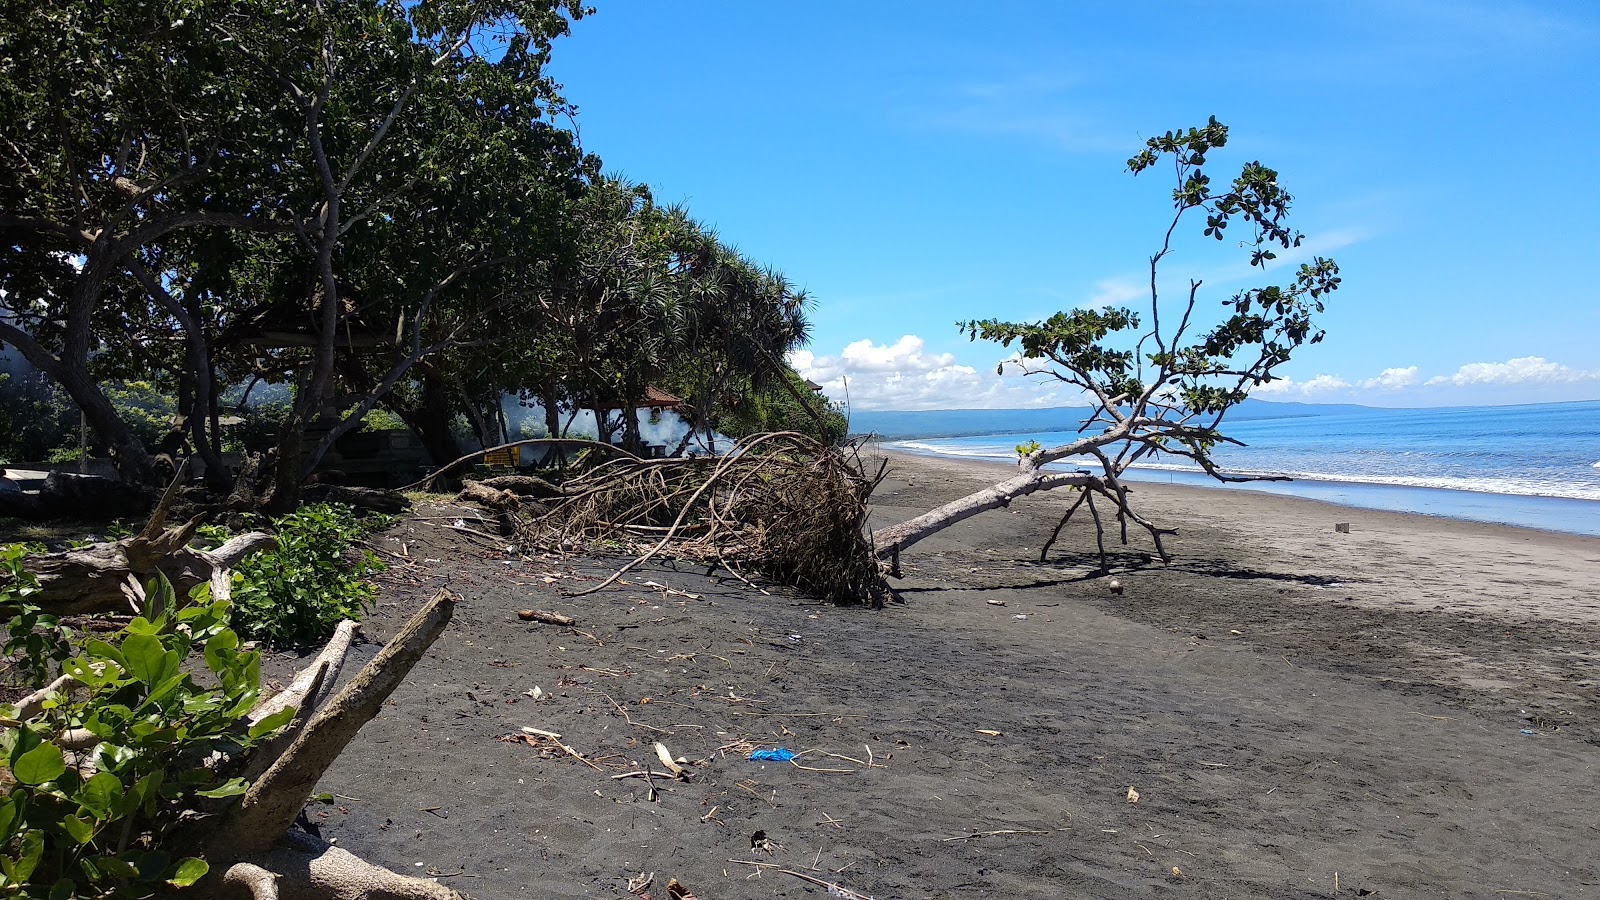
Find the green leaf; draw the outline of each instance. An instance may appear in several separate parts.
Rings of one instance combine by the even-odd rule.
[[[239,640],[236,633],[229,629],[224,629],[208,640],[204,649],[204,655],[208,668],[219,673],[227,669],[239,644]]]
[[[160,850],[150,850],[141,854],[137,866],[141,880],[146,881],[158,880],[164,876],[170,864],[170,854]]]
[[[198,796],[215,799],[243,795],[248,789],[249,785],[244,779],[236,777],[230,779],[224,784],[212,789],[195,792]]]
[[[13,774],[20,783],[28,785],[39,785],[53,780],[61,775],[65,770],[62,751],[53,744],[45,742],[25,753],[12,764]]]
[[[203,860],[191,857],[180,860],[171,876],[167,879],[167,883],[172,886],[181,888],[191,886],[209,871],[209,865]]]
[[[123,642],[122,649],[129,674],[146,685],[159,685],[174,674],[181,665],[176,653],[166,650],[159,639],[151,634],[130,634]]]
[[[0,798],[0,846],[3,846],[10,836],[12,827],[19,818],[20,806],[19,800],[12,796],[8,795]]]
[[[77,793],[74,798],[86,809],[96,814],[98,818],[109,818],[123,797],[123,788],[119,779],[109,772],[102,771],[90,778]]]
[[[76,886],[74,881],[69,878],[61,878],[52,887],[49,894],[49,900],[72,900],[76,895]]]
[[[294,719],[296,712],[295,707],[285,707],[285,708],[264,718],[249,728],[248,735],[252,740],[265,735],[274,732]]]
[[[87,844],[93,839],[95,830],[91,822],[69,814],[62,819],[62,825],[69,835],[79,844]]]
[[[122,653],[110,644],[102,640],[90,639],[85,642],[84,647],[85,652],[92,658],[113,660],[120,666],[125,667],[125,661]]]
[[[44,851],[44,837],[42,832],[37,830],[28,830],[22,835],[18,854],[11,866],[11,878],[18,883],[26,883],[38,865]]]

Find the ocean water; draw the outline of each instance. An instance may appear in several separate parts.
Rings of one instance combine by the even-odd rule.
[[[1229,423],[1222,431],[1248,446],[1221,446],[1213,456],[1228,472],[1287,475],[1296,480],[1286,483],[1256,482],[1242,488],[1314,498],[1356,507],[1420,513],[1600,536],[1600,401],[1519,406],[1406,410],[1338,407],[1322,414],[1301,404],[1274,416],[1271,404],[1255,404],[1249,418]],[[1069,431],[898,440],[885,446],[932,455],[1014,461],[1016,445],[1033,439],[1048,447],[1076,439]],[[1223,487],[1182,457],[1163,457],[1128,473],[1128,478]],[[1059,468],[1098,468],[1092,460],[1063,460]]]

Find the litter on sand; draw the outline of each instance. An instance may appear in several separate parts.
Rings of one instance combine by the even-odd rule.
[[[749,759],[755,761],[789,762],[796,758],[797,754],[790,750],[782,748],[776,748],[769,750],[755,750],[750,754]]]

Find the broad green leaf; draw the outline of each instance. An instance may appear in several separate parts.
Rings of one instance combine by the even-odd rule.
[[[75,799],[86,809],[94,813],[100,818],[108,818],[123,798],[123,789],[120,780],[109,772],[102,771],[91,777],[75,795]]]
[[[248,737],[254,739],[273,732],[293,720],[297,710],[291,706],[265,717],[248,729]]]
[[[225,628],[208,640],[204,649],[205,658],[208,668],[215,672],[219,673],[227,669],[239,644],[239,640],[235,632]]]
[[[30,830],[23,833],[20,843],[19,853],[11,865],[11,877],[15,882],[24,883],[30,878],[37,866],[44,852],[44,837],[42,831]]]
[[[209,865],[203,860],[191,857],[180,860],[167,883],[175,887],[187,887],[193,884],[209,871]]]
[[[0,846],[4,845],[11,835],[12,826],[16,823],[19,817],[19,807],[20,801],[14,796],[8,795],[0,798]]]
[[[181,663],[176,653],[167,650],[158,638],[149,634],[131,634],[123,641],[122,650],[130,675],[147,685],[158,685],[176,673]]]
[[[147,851],[140,856],[137,866],[141,880],[152,881],[163,878],[167,872],[170,862],[170,855],[158,849]]]
[[[235,777],[230,779],[224,784],[212,789],[195,792],[198,796],[215,799],[241,795],[248,790],[249,785],[244,779]]]
[[[53,744],[45,742],[25,753],[12,764],[13,774],[20,783],[28,785],[39,785],[54,780],[66,770],[61,749]]]
[[[90,822],[73,815],[63,817],[62,824],[69,835],[79,844],[86,844],[94,838],[94,827]]]

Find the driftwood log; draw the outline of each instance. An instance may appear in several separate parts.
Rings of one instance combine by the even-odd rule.
[[[317,699],[334,680],[328,673],[343,657],[351,632],[344,624],[325,650],[279,696],[262,702],[255,713],[292,704],[300,711],[279,739],[263,750],[272,758],[251,763],[261,771],[241,800],[222,815],[220,823],[208,826],[202,842],[212,872],[200,887],[202,896],[269,900],[459,900],[460,894],[434,881],[397,874],[291,828],[321,777],[402,681],[448,624],[459,597],[442,588],[362,670],[319,705]]]
[[[176,479],[167,489],[144,528],[135,535],[113,542],[103,542],[84,548],[30,556],[26,566],[39,580],[40,592],[31,599],[42,608],[55,615],[95,614],[137,608],[143,597],[143,586],[158,573],[165,575],[181,595],[197,584],[213,581],[250,554],[276,545],[274,537],[258,531],[238,535],[211,551],[188,546],[202,520],[201,516],[168,528],[166,520],[179,491]]]
[[[303,500],[310,503],[332,502],[389,515],[399,514],[410,508],[410,501],[399,491],[332,484],[313,484],[305,489],[302,496]]]

